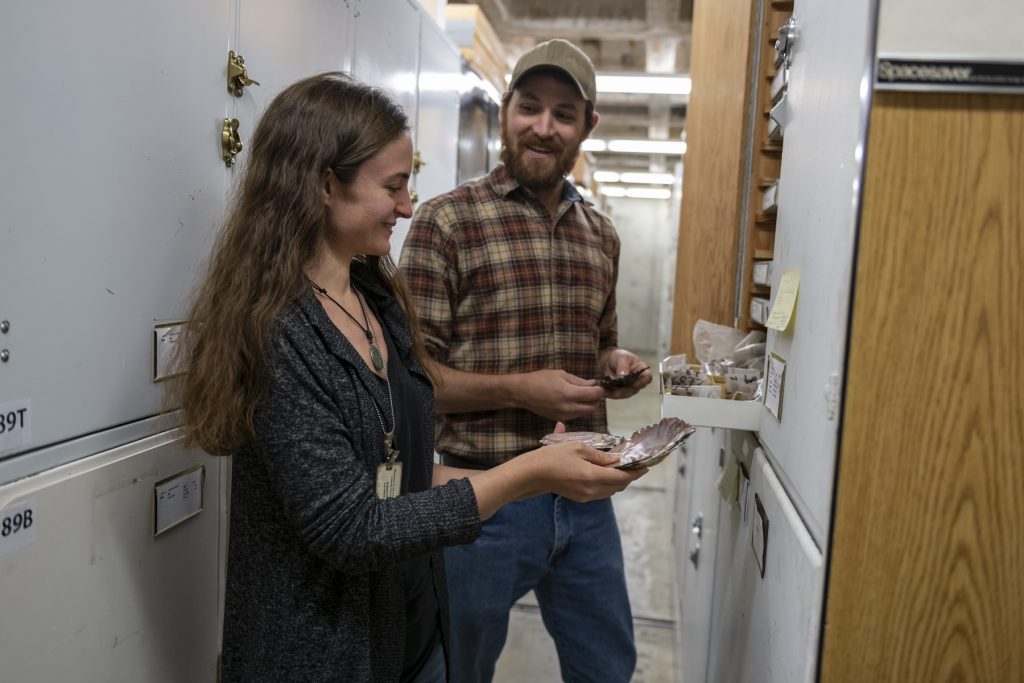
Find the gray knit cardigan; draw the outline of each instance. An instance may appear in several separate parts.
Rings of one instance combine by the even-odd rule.
[[[440,547],[474,541],[481,531],[477,503],[468,479],[456,480],[438,488],[386,500],[375,497],[375,474],[383,448],[381,428],[369,394],[375,394],[379,405],[387,405],[387,394],[344,336],[339,333],[311,292],[282,314],[275,328],[266,390],[256,412],[256,439],[233,456],[229,550],[223,639],[222,680],[231,681],[398,681],[403,661],[405,633],[405,606],[399,562],[429,552],[442,615],[442,635],[447,643],[446,593]],[[421,395],[424,430],[415,465],[432,470],[434,409],[432,388],[411,352],[411,337],[400,307],[385,289],[354,264],[352,281],[365,293],[388,330]]]

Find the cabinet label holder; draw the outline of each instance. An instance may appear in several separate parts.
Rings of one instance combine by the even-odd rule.
[[[201,513],[203,509],[203,493],[205,477],[205,466],[200,464],[154,483],[154,528],[153,535],[157,536]]]
[[[903,91],[975,92],[984,93],[1024,93],[1024,62],[1012,62],[993,60],[958,59],[951,57],[934,58],[906,56],[880,56],[876,65],[876,90]]]

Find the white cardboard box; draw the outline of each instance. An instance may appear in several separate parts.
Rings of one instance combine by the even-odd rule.
[[[768,317],[770,308],[770,301],[763,297],[752,297],[750,314],[751,320],[759,324],[764,324]]]
[[[662,399],[662,416],[679,418],[695,426],[704,427],[715,427],[753,431],[757,431],[763,407],[761,401],[744,401],[665,395]]]
[[[771,286],[772,266],[772,261],[759,261],[754,263],[753,274],[753,282],[756,284],[766,286]]]

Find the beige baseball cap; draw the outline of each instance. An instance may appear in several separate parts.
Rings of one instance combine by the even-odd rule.
[[[553,39],[539,44],[524,54],[515,65],[509,85],[509,91],[513,90],[521,78],[531,70],[542,67],[552,67],[562,70],[570,76],[579,89],[584,99],[596,104],[596,82],[593,64],[587,55],[575,45],[565,39]]]

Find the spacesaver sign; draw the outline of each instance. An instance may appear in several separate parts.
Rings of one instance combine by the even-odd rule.
[[[1013,62],[921,59],[879,57],[876,70],[876,90],[920,90],[986,92],[1024,92],[1024,63]]]

